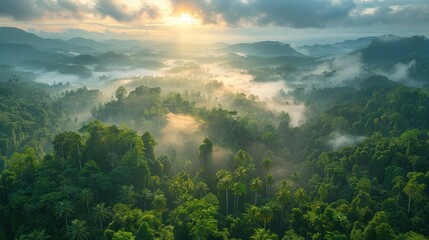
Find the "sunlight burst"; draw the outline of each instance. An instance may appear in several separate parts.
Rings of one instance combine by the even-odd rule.
[[[173,20],[174,24],[179,25],[196,25],[200,24],[200,21],[198,19],[187,13],[182,13],[182,14]]]

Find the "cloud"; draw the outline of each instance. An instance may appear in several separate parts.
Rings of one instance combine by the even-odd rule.
[[[417,0],[416,3],[410,4],[406,1],[399,5],[390,5],[389,2],[384,3],[384,2],[375,7],[362,8],[358,8],[352,11],[350,15],[349,21],[347,23],[352,26],[356,25],[361,26],[367,25],[388,24],[429,24],[429,2],[420,3]]]
[[[170,0],[175,14],[185,11],[189,12],[201,18],[202,22],[206,24],[221,24],[234,27],[239,26],[274,26],[298,28],[314,28],[337,27],[360,26],[394,24],[413,24],[418,23],[427,24],[429,21],[429,3],[425,0],[413,0],[395,1],[394,5],[389,1],[347,0],[290,0],[286,1],[270,0]]]
[[[84,5],[68,0],[58,0],[54,1],[44,0],[0,0],[0,16],[6,16],[18,21],[25,20],[33,20],[47,18],[81,18],[81,14],[85,7]]]
[[[140,1],[140,6],[134,6],[125,1],[113,0],[99,0],[94,4],[87,2],[84,3],[79,1],[65,0],[0,0],[0,16],[8,17],[18,21],[48,19],[72,19],[74,18],[81,19],[85,17],[85,15],[111,17],[119,22],[127,22],[138,19],[144,16],[145,17],[153,19],[159,17],[159,9],[145,1]]]
[[[334,25],[339,21],[343,21],[348,18],[349,13],[355,6],[352,0],[337,1],[315,0],[296,0],[288,1],[266,0],[260,0],[256,2],[255,6],[259,13],[260,17],[258,17],[257,21],[259,25],[269,25],[286,26],[296,28],[306,28],[310,27],[315,28],[321,28],[330,25]]]
[[[16,20],[27,20],[41,17],[42,14],[40,12],[35,1],[21,0],[0,0],[0,16],[6,16],[12,18]]]
[[[427,0],[408,0],[394,1],[368,0],[157,0],[136,0],[132,1],[108,0],[75,1],[71,0],[0,0],[0,16],[11,18],[18,21],[48,19],[98,19],[108,17],[118,22],[128,22],[144,20],[154,20],[158,23],[168,22],[169,18],[179,15],[184,12],[189,13],[200,19],[203,24],[236,27],[274,26],[281,27],[288,27],[297,29],[310,28],[351,27],[381,26],[394,24],[401,25],[419,24],[425,26],[429,23],[429,4]]]
[[[225,24],[231,26],[235,26],[239,24],[254,24],[263,26],[268,25],[285,26],[298,28],[309,27],[323,27],[332,22],[346,18],[354,5],[353,1],[349,0],[338,1],[314,0],[293,0],[289,1],[267,0],[256,0],[252,1],[234,0],[219,0],[215,1],[199,0],[172,0],[174,12],[189,11],[201,18],[204,23],[211,24]]]
[[[124,4],[123,1],[115,0],[99,0],[96,6],[97,11],[104,16],[109,16],[117,21],[122,22],[128,22],[139,18],[143,16],[146,16],[150,18],[154,18],[158,17],[159,13],[157,8],[151,5],[144,3],[140,6],[132,6]]]

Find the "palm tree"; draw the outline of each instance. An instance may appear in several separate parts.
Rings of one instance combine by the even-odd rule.
[[[91,190],[87,188],[86,188],[82,190],[80,196],[80,200],[86,205],[86,209],[87,211],[88,217],[90,217],[89,204],[94,200],[94,196]]]
[[[411,200],[411,199],[415,199],[421,197],[426,187],[426,185],[422,183],[418,183],[417,179],[419,175],[424,175],[421,173],[413,172],[409,172],[406,177],[410,179],[409,180],[405,186],[403,190],[408,196],[408,206],[407,210],[408,216],[410,212]]]
[[[228,190],[232,188],[232,181],[233,179],[232,174],[230,171],[226,170],[221,170],[217,172],[216,175],[218,179],[217,188],[220,190],[225,190],[226,204],[226,215],[228,215],[228,209],[229,204],[228,195]]]
[[[134,191],[134,186],[132,185],[124,185],[126,186],[122,186],[120,193],[120,201],[131,206],[133,206],[136,204],[137,200],[137,198],[139,195],[138,193]]]
[[[47,240],[51,238],[51,236],[46,235],[46,233],[44,229],[42,230],[35,229],[29,234],[24,234],[19,237],[18,240]]]
[[[270,190],[272,183],[273,185],[274,179],[272,175],[273,174],[267,174],[266,177],[266,198],[268,199],[270,197],[271,193],[271,188]]]
[[[152,187],[152,191],[155,192],[158,187],[160,186],[161,182],[161,180],[159,176],[155,175],[153,176],[151,176],[150,181],[150,183]]]
[[[400,193],[401,195],[401,190],[404,188],[405,184],[405,178],[401,176],[396,176],[393,181],[394,184],[391,191],[396,192],[397,196],[396,197],[396,202],[397,204],[399,203]]]
[[[161,213],[165,210],[166,206],[166,199],[163,193],[157,193],[154,197],[154,198],[152,202],[152,206],[154,210],[155,209],[161,216],[163,214]]]
[[[257,204],[258,191],[262,190],[262,182],[260,178],[258,177],[257,177],[253,179],[252,180],[250,184],[250,187],[251,191],[255,192],[254,205],[258,205]]]
[[[260,208],[259,215],[260,220],[263,222],[264,229],[266,229],[266,224],[271,221],[271,220],[273,216],[273,212],[271,208],[267,206],[264,206]]]
[[[255,229],[255,233],[249,238],[252,240],[277,240],[278,238],[276,234],[270,232],[270,230],[265,230],[267,229],[258,228],[260,229]]]
[[[244,183],[243,183],[237,182],[239,183],[234,183],[232,189],[233,195],[235,196],[234,203],[234,211],[237,212],[238,210],[239,200],[240,196],[245,195],[246,193],[246,187]]]
[[[100,224],[100,229],[103,229],[103,221],[107,220],[110,217],[111,213],[110,205],[109,207],[105,207],[105,203],[99,203],[94,207],[92,209],[93,221]]]
[[[65,200],[64,200],[57,203],[54,210],[57,216],[57,218],[60,218],[64,216],[67,234],[68,236],[68,217],[74,212],[74,208],[71,201]]]
[[[290,187],[287,181],[285,179],[282,183],[282,185],[278,191],[276,193],[276,199],[280,206],[281,206],[282,210],[281,209],[282,218],[283,220],[284,214],[285,206],[288,202],[290,198]]]
[[[266,198],[270,197],[269,196],[269,183],[268,178],[270,175],[272,179],[272,175],[268,173],[272,167],[272,160],[268,157],[264,157],[262,160],[262,166],[266,174]]]
[[[195,184],[196,196],[197,198],[201,198],[206,195],[209,190],[208,186],[205,182],[201,181]]]
[[[88,239],[89,233],[86,226],[85,227],[86,222],[82,220],[77,219],[73,219],[72,222],[71,226],[68,227],[68,232],[67,236],[72,240],[84,240]]]
[[[295,201],[300,205],[302,205],[307,201],[307,197],[308,198],[306,193],[304,189],[300,187],[300,188],[297,189],[294,194]]]
[[[246,223],[253,224],[257,223],[257,222],[260,218],[259,213],[260,215],[260,208],[254,205],[251,205],[251,206],[247,208],[245,213],[243,215],[243,219],[244,219]]]

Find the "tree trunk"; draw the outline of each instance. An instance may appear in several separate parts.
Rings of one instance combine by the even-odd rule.
[[[65,220],[66,226],[67,238],[69,236],[68,223],[67,215],[65,215]]]
[[[80,151],[79,144],[77,144],[78,155],[79,163],[79,169],[80,171],[82,167],[81,164],[82,166],[80,155]]]
[[[87,210],[88,218],[90,218],[89,206],[87,202],[86,205]]]
[[[408,211],[407,209],[408,215],[410,214],[410,210],[411,198],[411,194],[409,195],[408,204]]]
[[[396,202],[398,204],[399,204],[400,192],[398,191]]]
[[[268,200],[268,180],[266,183],[266,197]]]
[[[282,220],[284,219],[284,215],[285,209],[284,204],[282,204],[281,216]]]
[[[228,216],[228,191],[226,187],[225,191],[226,189],[226,216]]]
[[[258,193],[256,189],[255,194],[254,204],[256,207],[257,203],[257,195]]]

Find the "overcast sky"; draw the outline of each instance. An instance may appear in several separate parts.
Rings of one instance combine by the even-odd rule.
[[[236,41],[279,40],[292,42],[318,40],[328,42],[337,39],[343,39],[369,35],[393,34],[406,36],[419,34],[429,36],[429,0],[123,0],[0,0],[0,25],[18,27],[35,32],[42,32],[47,36],[61,36],[53,33],[63,32],[65,38],[78,34],[103,38],[132,38],[150,40],[167,39],[189,41],[223,41],[227,42]],[[96,36],[90,32],[101,33]]]

